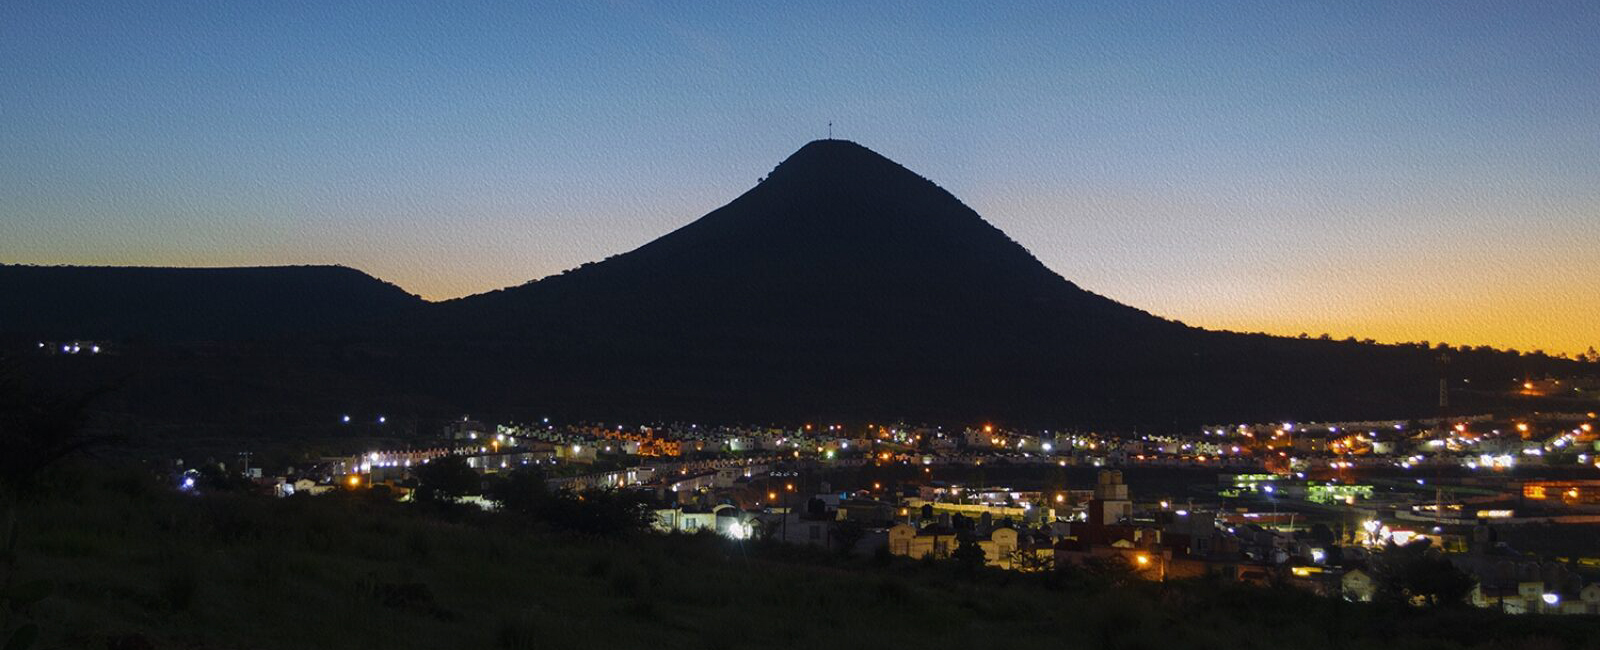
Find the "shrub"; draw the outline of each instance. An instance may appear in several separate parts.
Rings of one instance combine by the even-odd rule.
[[[199,589],[199,580],[192,566],[184,561],[173,561],[164,565],[158,574],[158,594],[160,599],[171,611],[178,612],[187,611],[192,607]]]
[[[497,622],[495,633],[495,641],[496,647],[505,650],[532,650],[540,647],[543,635],[531,616],[524,613],[512,616],[504,616]]]

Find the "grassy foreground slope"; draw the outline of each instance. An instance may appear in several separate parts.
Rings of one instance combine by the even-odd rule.
[[[416,507],[356,496],[278,499],[227,494],[195,496],[170,493],[130,474],[76,474],[57,478],[47,494],[23,506],[18,564],[22,579],[47,578],[57,585],[52,595],[20,613],[43,629],[37,648],[964,648],[1010,645],[1061,648],[1527,648],[1591,647],[1600,637],[1600,621],[1582,618],[1505,617],[1477,611],[1392,610],[1319,599],[1298,592],[1191,583],[1109,585],[1082,575],[962,574],[953,567],[918,562],[886,563],[688,536],[582,537],[551,531],[510,517]]]

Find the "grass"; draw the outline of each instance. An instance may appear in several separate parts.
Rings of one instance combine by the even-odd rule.
[[[1600,622],[1587,618],[1508,617],[1474,612],[1397,611],[1318,599],[1301,593],[1194,583],[1140,584],[1116,587],[999,572],[966,577],[951,567],[920,562],[849,560],[803,549],[738,545],[715,538],[687,536],[582,537],[542,529],[522,521],[470,511],[426,509],[354,496],[280,499],[241,495],[180,496],[116,471],[67,474],[45,497],[25,505],[19,566],[24,578],[46,577],[56,583],[55,594],[27,612],[45,631],[38,647],[283,648],[964,648],[1016,643],[1103,649],[1256,648],[1580,648],[1600,637]]]

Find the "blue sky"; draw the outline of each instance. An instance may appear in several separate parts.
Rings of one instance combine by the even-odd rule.
[[[882,3],[416,2],[81,2],[13,0],[0,6],[0,262],[205,265],[342,263],[436,299],[511,285],[635,247],[734,198],[801,144],[835,129],[944,185],[1070,280],[1140,308],[1207,327],[1577,350],[1600,343],[1600,188],[1600,5],[1592,2],[1352,2]]]

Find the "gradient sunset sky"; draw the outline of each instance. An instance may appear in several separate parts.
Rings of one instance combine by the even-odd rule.
[[[9,0],[0,5],[0,263],[206,266],[341,263],[437,300],[513,285],[636,247],[729,201],[827,126],[937,181],[1079,286],[1152,312],[1208,328],[1581,351],[1600,341],[1600,2],[1524,0],[1020,3],[850,2],[382,2]]]

